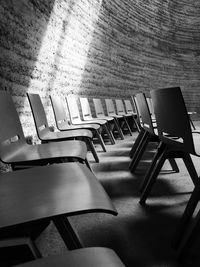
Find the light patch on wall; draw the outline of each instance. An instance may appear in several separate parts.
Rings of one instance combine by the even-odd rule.
[[[34,68],[28,91],[40,92],[40,94],[44,95],[48,94],[52,91],[63,92],[63,90],[67,90],[69,92],[73,92],[76,87],[76,93],[80,88],[82,77],[87,59],[89,49],[95,27],[101,6],[102,0],[82,0],[76,1],[56,0],[50,17],[46,32],[43,38],[37,61]]]

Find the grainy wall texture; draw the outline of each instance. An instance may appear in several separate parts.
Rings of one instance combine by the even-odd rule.
[[[126,98],[140,90],[147,92],[151,89],[172,86],[180,86],[183,90],[186,101],[189,108],[200,112],[200,15],[200,1],[194,0],[88,0],[0,0],[0,89],[9,91],[14,98],[26,135],[34,134],[33,122],[26,96],[26,92],[33,92],[40,93],[46,109],[50,123],[53,123],[51,109],[49,105],[48,94],[53,93],[62,95],[71,94],[93,97]]]

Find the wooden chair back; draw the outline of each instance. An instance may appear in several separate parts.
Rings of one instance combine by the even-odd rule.
[[[66,99],[69,112],[70,117],[72,124],[77,122],[81,121],[81,118],[78,105],[76,98],[73,96],[70,95],[66,96]]]
[[[19,117],[12,98],[10,94],[5,91],[0,90],[0,120],[2,127],[1,125],[0,132],[0,159],[4,162],[6,163],[8,161],[6,160],[12,153],[14,154],[24,146],[27,145]]]
[[[151,91],[152,102],[156,118],[157,126],[160,139],[169,144],[178,146],[182,149],[192,154],[195,154],[194,144],[191,129],[189,117],[187,111],[182,93],[180,87],[174,87],[172,88],[159,89]],[[178,138],[170,138],[170,136],[176,137]]]
[[[134,110],[130,100],[126,99],[125,101],[124,99],[125,109],[127,114],[133,114],[137,112]]]
[[[39,95],[40,94],[27,93],[28,98],[31,108],[35,124],[37,133],[39,138],[42,139],[44,138],[47,133],[49,133],[49,127],[43,104]]]
[[[64,105],[64,104],[60,97],[59,96],[51,95],[50,98],[53,110],[56,123],[56,125],[59,130],[64,129],[70,128],[69,125],[71,124],[69,115],[66,111],[67,107],[67,105],[65,110]]]
[[[92,117],[92,113],[90,107],[88,99],[85,97],[84,98],[82,97],[80,98],[79,98],[81,106],[82,111],[82,115],[84,120],[93,119]]]
[[[103,107],[102,103],[100,99],[94,98],[93,100],[95,111],[97,117],[104,117],[105,115],[103,108]]]
[[[107,112],[109,116],[117,115],[116,114],[116,112],[113,101],[112,99],[105,99],[106,107]]]
[[[144,93],[139,93],[135,95],[136,105],[137,105],[140,116],[142,123],[142,127],[147,131],[153,134],[154,134],[154,129],[150,112],[148,104]]]
[[[154,113],[152,101],[151,97],[147,97],[146,95],[146,98],[149,109],[151,115],[154,116]]]
[[[121,99],[115,99],[117,114],[120,115],[124,115],[126,113],[125,110],[123,102]]]

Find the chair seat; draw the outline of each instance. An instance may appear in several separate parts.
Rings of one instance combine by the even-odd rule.
[[[105,120],[110,122],[113,121],[114,118],[109,116],[99,116],[98,119],[100,119]]]
[[[127,117],[133,117],[133,114],[129,114],[124,112],[125,113],[123,113],[122,112],[117,115],[121,115]]]
[[[8,164],[15,163],[31,161],[36,161],[53,159],[58,158],[79,158],[83,160],[85,160],[87,152],[87,148],[85,143],[81,141],[73,140],[74,141],[51,142],[53,143],[33,145],[23,144],[23,146],[16,150],[12,151],[9,153],[4,157],[2,157],[2,161]]]
[[[112,116],[114,118],[119,118],[117,119],[123,118],[123,115],[119,115],[115,114],[111,115],[111,114],[108,116]]]
[[[55,216],[64,214],[68,216],[90,212],[105,212],[113,215],[117,215],[117,212],[105,191],[94,175],[84,164],[78,163],[63,163],[61,164],[54,164],[49,166],[37,167],[29,169],[16,171],[0,175],[0,228],[43,219],[44,218],[53,219]]]
[[[59,130],[61,131],[65,131],[69,129],[69,130],[74,129],[72,130],[78,129],[76,130],[83,129],[96,130],[100,129],[100,125],[98,124],[89,124],[85,125],[81,123],[82,124],[73,125],[75,124],[71,125],[68,125],[66,129],[66,126],[61,124],[59,126]]]
[[[93,247],[89,248],[85,248],[74,250],[75,251],[70,251],[63,255],[53,256],[33,261],[23,264],[17,265],[17,267],[56,267],[54,266],[61,267],[121,267],[125,266],[123,264],[114,251],[110,249],[101,247]]]
[[[100,119],[96,118],[87,118],[89,119],[84,119],[84,122],[90,123],[94,124],[93,123],[101,125],[103,125],[107,123],[107,121],[103,119],[98,118]]]
[[[93,135],[91,131],[86,129],[81,129],[79,130],[74,130],[69,132],[65,131],[66,132],[48,132],[44,134],[41,138],[43,140],[55,141],[59,139],[59,141],[64,140],[67,138],[69,139],[70,138],[85,137],[92,139]]]

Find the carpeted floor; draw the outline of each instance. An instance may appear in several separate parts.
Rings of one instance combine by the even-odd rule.
[[[138,202],[140,184],[154,152],[154,145],[151,144],[145,154],[135,173],[131,174],[128,169],[130,161],[129,152],[137,134],[136,131],[132,137],[127,135],[123,141],[118,139],[115,145],[107,144],[107,152],[101,152],[101,148],[97,146],[97,150],[100,158],[100,163],[94,163],[92,155],[89,156],[92,167],[98,179],[102,184],[118,210],[118,216],[107,215],[103,214],[91,214],[76,216],[70,219],[73,225],[78,232],[85,246],[103,246],[113,248],[127,267],[156,267],[195,266],[200,266],[200,257],[198,254],[198,244],[200,248],[200,241],[195,243],[185,257],[184,262],[178,263],[176,252],[172,249],[171,244],[175,232],[181,216],[191,192],[193,189],[193,185],[182,160],[178,159],[177,162],[180,169],[180,173],[171,173],[169,164],[166,162],[152,193],[147,202],[146,206],[142,207]],[[37,240],[37,244],[44,256],[64,253],[66,249],[53,224],[51,224],[41,235]],[[199,174],[200,172],[200,158],[194,158],[194,164]],[[196,122],[197,127],[199,127],[200,123]]]

